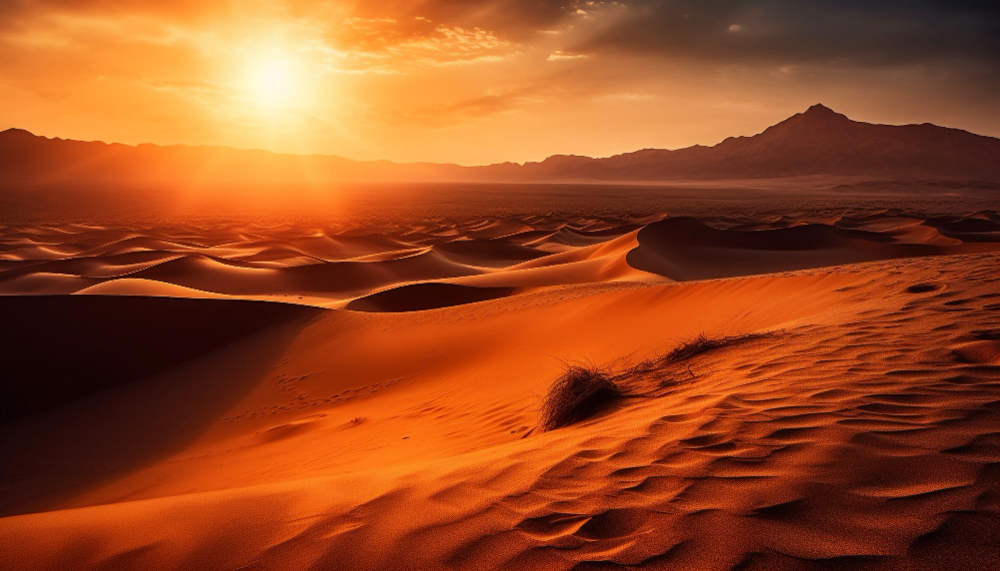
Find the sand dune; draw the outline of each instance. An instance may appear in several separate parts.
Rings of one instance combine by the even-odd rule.
[[[399,312],[424,310],[476,302],[502,297],[514,293],[514,288],[486,287],[477,287],[443,283],[417,283],[388,289],[355,299],[346,305],[347,309],[363,311],[384,311]]]
[[[1000,503],[1000,238],[1000,218],[993,210],[948,214],[882,209],[807,209],[765,214],[733,207],[696,216],[528,214],[497,218],[453,216],[372,224],[357,228],[202,222],[172,226],[7,224],[0,232],[0,311],[7,329],[0,414],[0,569],[216,568],[223,569],[726,569],[992,569],[1000,565]],[[590,363],[608,370],[627,394],[581,423],[542,432],[538,403],[567,363]],[[701,334],[721,345],[674,360],[661,357]]]
[[[716,229],[692,218],[673,218],[647,225],[637,235],[640,247],[629,253],[629,261],[634,267],[680,280],[703,279],[774,272],[893,258],[936,255],[974,251],[979,248],[964,248],[962,242],[946,242],[931,228],[926,232],[893,233],[897,228],[890,224],[887,232],[847,229],[833,225],[809,224],[773,229],[751,231]],[[913,243],[920,236],[926,239],[926,243]]]
[[[224,298],[228,296],[186,287],[175,284],[146,279],[125,277],[101,282],[92,286],[73,292],[80,295],[118,295],[160,297],[195,298]]]
[[[990,499],[997,486],[995,433],[1000,395],[994,362],[1000,293],[993,253],[880,262],[775,276],[674,285],[560,288],[432,312],[369,314],[333,311],[261,330],[172,370],[6,426],[2,436],[13,466],[5,470],[0,562],[9,568],[209,566],[281,568],[569,568],[592,561],[604,566],[636,564],[676,569],[844,565],[901,568],[917,565],[989,569],[998,559],[995,532],[1000,516]],[[747,331],[771,332],[770,336],[638,373],[627,380],[641,395],[583,424],[543,434],[534,432],[536,397],[560,370],[554,357],[585,358],[622,369],[696,334],[723,335]],[[208,381],[225,397],[209,406],[190,401]],[[40,458],[82,471],[71,479]],[[231,367],[249,355],[258,355],[253,367]],[[170,427],[151,443],[152,426]]]
[[[328,228],[222,225],[178,228],[92,227],[62,229],[27,225],[10,227],[0,240],[5,264],[0,266],[0,294],[148,291],[152,295],[205,297],[202,292],[255,299],[279,299],[339,308],[381,291],[422,283],[491,288],[533,288],[593,282],[709,279],[785,271],[885,259],[989,251],[1000,248],[1000,221],[991,212],[929,217],[886,211],[857,216],[847,212],[803,215],[680,217],[657,215],[641,217],[525,216],[481,220],[441,219],[365,228]],[[462,296],[463,288],[451,288],[458,296],[435,305],[451,305],[477,296]],[[176,286],[147,288],[154,282]],[[130,280],[113,286],[113,280]]]
[[[442,253],[458,262],[473,266],[504,267],[521,262],[545,256],[547,252],[499,239],[487,240],[471,239],[469,240],[458,240],[434,246],[434,250]]]

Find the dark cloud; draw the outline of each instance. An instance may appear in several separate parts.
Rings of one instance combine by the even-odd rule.
[[[742,62],[800,63],[833,60],[867,66],[897,65],[943,58],[966,59],[995,63],[1000,52],[1000,2],[967,0],[827,0],[813,1],[791,0],[620,0],[397,0],[388,3],[357,0],[322,2],[303,0],[248,0],[240,2],[208,2],[200,0],[166,0],[155,2],[123,2],[119,0],[1,0],[0,5],[0,27],[24,25],[40,14],[70,14],[107,17],[139,14],[176,22],[188,22],[225,15],[260,15],[314,18],[335,14],[369,18],[391,18],[417,31],[430,23],[475,28],[493,32],[513,42],[528,39],[539,30],[563,25],[592,26],[595,33],[574,35],[578,45],[563,45],[564,50],[589,53],[603,51]],[[608,8],[616,8],[614,22],[600,22]],[[576,13],[579,9],[591,14],[591,22],[583,22]]]
[[[766,0],[750,2],[699,1],[691,0],[661,1],[638,0],[627,4],[631,15],[576,47],[585,50],[696,59],[738,64],[792,64],[833,63],[850,66],[896,66],[950,59],[979,62],[995,67],[1000,57],[1000,2],[897,1],[893,2],[871,2],[858,0],[807,2],[792,0]]]

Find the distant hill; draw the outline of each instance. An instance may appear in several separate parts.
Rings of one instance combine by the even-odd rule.
[[[550,179],[570,176],[606,180],[666,180],[708,178],[769,178],[820,174],[844,176],[925,177],[996,180],[1000,175],[1000,140],[930,124],[894,126],[857,122],[822,105],[814,105],[805,112],[793,116],[754,136],[730,138],[712,147],[697,146],[676,150],[643,150],[602,159],[567,156],[551,157],[542,162],[524,165],[525,174],[531,178]]]
[[[384,161],[356,161],[335,156],[315,155],[305,156],[218,147],[165,146],[147,145],[133,146],[43,138],[17,128],[0,132],[0,184],[7,188],[70,187],[128,188],[159,187],[182,188],[221,187],[322,185],[339,182],[455,182],[662,181],[702,179],[771,178],[810,175],[867,176],[886,178],[928,178],[1000,182],[1000,139],[929,124],[894,126],[857,122],[822,105],[815,105],[753,136],[730,138],[712,147],[696,146],[675,150],[648,149],[601,159],[578,156],[557,155],[540,162],[508,163],[479,167],[424,163],[401,164]]]
[[[387,161],[356,161],[335,156],[282,154],[259,150],[244,150],[225,147],[190,146],[127,145],[44,138],[20,129],[9,129],[0,133],[0,172],[3,186],[39,187],[90,186],[105,188],[109,186],[136,188],[169,186],[187,188],[292,185],[349,181],[417,180],[422,181],[460,179],[468,169],[454,165],[412,163],[400,164]]]

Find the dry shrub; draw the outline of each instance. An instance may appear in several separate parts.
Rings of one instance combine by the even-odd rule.
[[[593,367],[569,366],[560,378],[553,383],[541,405],[541,428],[544,432],[579,422],[591,416],[606,404],[615,400],[622,394],[619,388],[606,372]]]
[[[663,364],[677,363],[709,351],[719,348],[732,345],[766,336],[766,333],[752,333],[714,338],[708,338],[703,332],[691,340],[683,342],[663,356],[660,360]]]
[[[637,364],[620,372],[612,373],[596,367],[568,366],[563,374],[551,386],[541,405],[539,427],[543,432],[577,423],[592,416],[605,405],[623,397],[653,397],[662,395],[662,388],[698,378],[687,361],[706,352],[771,335],[770,333],[749,333],[724,337],[710,338],[703,334],[681,343],[668,352]],[[649,389],[650,376],[659,379],[659,389]],[[679,378],[673,375],[683,372],[683,366],[687,366],[687,378]]]
[[[693,357],[731,343],[738,340],[730,337],[718,338],[709,338],[703,333],[690,340],[681,343],[663,356],[662,363],[674,363],[689,359]]]

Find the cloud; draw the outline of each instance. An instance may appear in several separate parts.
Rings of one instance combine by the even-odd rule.
[[[553,47],[568,53],[615,53],[733,63],[798,64],[817,61],[862,66],[894,66],[946,59],[975,60],[995,67],[1000,53],[1000,4],[976,0],[893,0],[877,2],[862,0],[761,0],[738,2],[709,2],[694,0],[624,0],[618,3],[593,0],[401,0],[390,3],[364,2],[310,2],[303,0],[255,0],[236,4],[182,0],[137,3],[112,0],[6,0],[0,3],[0,37],[49,46],[71,46],[77,36],[99,33],[102,25],[108,33],[139,40],[177,41],[177,35],[213,31],[229,20],[302,21],[325,23],[324,42],[337,51],[373,54],[388,54],[417,61],[477,60],[488,51],[497,52],[534,41],[541,35],[564,38],[567,43]],[[570,24],[578,28],[563,34]],[[488,38],[469,38],[478,33]]]
[[[71,52],[109,45],[147,44],[178,45],[184,44],[207,53],[231,51],[246,43],[263,42],[294,44],[295,48],[325,54],[330,71],[350,73],[396,73],[415,67],[496,61],[518,51],[518,43],[489,29],[489,18],[470,18],[457,12],[453,21],[443,21],[436,15],[442,12],[435,3],[420,5],[430,11],[421,14],[404,6],[394,13],[370,12],[362,5],[359,10],[325,3],[313,8],[304,2],[253,2],[246,9],[233,12],[214,7],[208,2],[178,1],[135,4],[96,0],[77,2],[11,0],[0,4],[0,44],[13,49],[44,49]],[[463,23],[475,21],[484,22],[480,25]]]
[[[729,134],[745,111],[723,117],[715,109],[757,108],[761,125],[815,102],[856,102],[869,119],[895,119],[901,107],[953,114],[956,126],[997,125],[994,98],[1000,86],[1000,4],[973,0],[751,0],[395,0],[391,2],[280,0],[125,2],[121,0],[0,0],[0,120],[63,135],[63,124],[75,124],[77,132],[111,140],[161,140],[159,133],[183,133],[183,137],[217,137],[218,142],[244,144],[244,138],[226,134],[245,123],[243,77],[258,53],[276,49],[302,64],[308,112],[327,118],[341,141],[375,158],[394,143],[402,157],[426,148],[425,135],[449,142],[457,157],[475,154],[454,125],[509,134],[508,148],[524,153],[523,128],[540,132],[538,146],[562,132],[573,145],[595,125],[650,134],[645,144],[712,142],[702,137],[713,121],[727,122],[710,133]],[[500,135],[475,153],[510,159]],[[342,152],[332,141],[320,151]],[[934,116],[913,112],[914,119],[933,120]],[[650,113],[666,121],[655,125]],[[632,144],[622,138],[620,151]]]
[[[442,25],[424,17],[401,20],[386,18],[366,18],[350,17],[334,30],[323,31],[322,39],[313,42],[310,49],[326,54],[330,69],[339,72],[401,73],[421,67],[460,65],[498,61],[518,51],[518,45],[508,40],[502,39],[487,29]]]
[[[686,59],[731,64],[761,65],[823,62],[860,67],[899,66],[946,60],[976,61],[996,68],[1000,51],[1000,6],[993,2],[967,1],[948,2],[931,0],[874,2],[859,0],[804,2],[793,0],[761,0],[754,2],[718,2],[634,0],[628,4],[633,16],[605,30],[576,48],[591,51]]]
[[[556,50],[547,57],[547,61],[557,61],[570,60],[585,59],[590,57],[590,54],[576,53],[567,52],[562,50]]]

